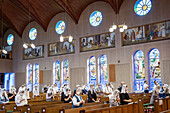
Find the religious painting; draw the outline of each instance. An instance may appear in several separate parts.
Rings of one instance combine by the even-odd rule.
[[[88,36],[80,38],[80,52],[88,51],[93,50],[101,49],[106,48],[115,47],[115,32],[111,33],[107,33],[99,34],[91,36]]]
[[[48,52],[49,56],[61,55],[64,54],[75,53],[75,41],[73,40],[72,42],[66,41],[62,42],[58,42],[47,45],[49,46],[49,54]]]
[[[40,46],[36,46],[35,49],[31,48],[24,49],[24,54],[23,58],[24,60],[31,59],[40,58],[44,57],[44,45]]]
[[[163,21],[165,22],[161,22],[153,24],[144,25],[132,28],[130,28],[124,31],[122,36],[123,46],[129,45],[142,43],[154,41],[168,39],[170,39],[170,21]]]

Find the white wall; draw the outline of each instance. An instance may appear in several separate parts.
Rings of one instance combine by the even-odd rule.
[[[121,46],[121,33],[116,29],[116,48],[113,48],[93,51],[80,53],[79,50],[79,39],[80,37],[92,35],[101,33],[108,32],[109,28],[113,23],[117,24],[121,24],[125,22],[129,27],[141,25],[170,19],[170,15],[169,14],[170,10],[169,6],[170,0],[153,0],[153,4],[152,11],[148,15],[141,17],[137,16],[134,12],[133,8],[136,0],[124,0],[124,1],[120,9],[120,13],[116,16],[114,11],[108,3],[99,1],[92,4],[87,7],[83,12],[80,17],[78,24],[75,24],[68,14],[64,13],[60,13],[53,18],[49,24],[48,28],[46,33],[36,22],[31,22],[25,29],[21,38],[15,33],[11,30],[8,30],[5,35],[5,39],[10,32],[14,33],[15,41],[13,47],[13,70],[16,74],[16,76],[25,76],[26,65],[29,63],[33,63],[37,62],[40,66],[40,70],[45,70],[44,77],[44,81],[48,81],[52,83],[52,76],[53,62],[57,60],[61,62],[66,58],[69,60],[69,64],[70,68],[74,68],[76,69],[80,67],[85,69],[83,74],[81,74],[82,78],[86,78],[87,72],[87,59],[94,55],[97,59],[101,54],[106,54],[108,59],[108,64],[117,64],[116,69],[116,81],[118,85],[123,77],[127,82],[130,92],[133,88],[133,83],[132,60],[132,55],[138,50],[142,50],[145,55],[145,66],[149,65],[148,64],[147,56],[149,51],[153,48],[157,48],[160,50],[161,58],[162,81],[164,82],[164,73],[167,73],[166,70],[163,70],[164,66],[162,61],[166,60],[170,60],[170,40],[160,41],[140,44],[128,46]],[[55,31],[55,24],[60,20],[64,20],[66,24],[66,30],[63,36],[72,35],[76,40],[75,44],[76,46],[76,50],[75,54],[64,55],[49,57],[47,55],[48,52],[47,47],[49,43],[55,42],[59,41],[59,35]],[[45,45],[45,54],[44,58],[35,59],[29,60],[23,60],[23,51],[22,44],[25,42],[29,43],[32,42],[36,45]],[[95,28],[89,24],[89,17],[91,13],[96,10],[100,10],[103,14],[103,20],[100,26]],[[38,31],[38,35],[36,41],[30,41],[28,35],[29,30],[34,26]],[[72,71],[71,78],[78,76],[74,72],[78,71]],[[22,78],[16,77],[18,79],[24,83],[25,83],[25,78],[23,77]],[[129,72],[126,75],[121,73],[122,69]],[[71,83],[71,88],[75,87],[75,83]],[[148,75],[148,70],[146,70],[146,79]],[[120,60],[120,63],[117,61]],[[79,83],[82,84],[82,82]]]

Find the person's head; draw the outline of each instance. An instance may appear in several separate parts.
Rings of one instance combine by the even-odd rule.
[[[157,81],[155,79],[154,84],[157,85]]]
[[[24,88],[24,85],[20,86],[23,88]]]
[[[101,87],[101,84],[98,84],[98,87]]]
[[[119,96],[119,92],[120,94],[119,89],[118,91],[117,89],[113,91],[113,95],[116,97]]]
[[[52,88],[54,88],[54,85],[51,85]]]
[[[110,86],[110,82],[109,81],[108,86]]]
[[[129,86],[125,85],[125,92],[128,92],[128,87]]]
[[[147,84],[147,80],[146,80],[143,82]]]
[[[121,93],[127,93],[128,90],[127,85],[123,85],[121,91]]]
[[[126,83],[123,82],[121,82],[121,86],[122,86]]]
[[[80,88],[76,89],[76,95],[80,95],[80,89],[78,89]]]
[[[57,84],[55,82],[54,86],[57,87]]]
[[[155,89],[156,93],[159,94],[161,87],[162,86],[156,86]]]
[[[35,89],[37,89],[37,85],[35,85]]]
[[[29,88],[26,88],[26,91],[29,91]]]
[[[76,85],[76,88],[79,88],[80,86],[81,85]]]
[[[94,84],[90,84],[90,89],[93,90],[94,90]]]
[[[25,92],[26,91],[22,90],[18,93],[22,96],[23,96]]]
[[[66,92],[67,95],[68,93],[69,95],[70,91],[67,87]]]
[[[164,84],[163,87],[164,90],[168,89],[168,84]]]

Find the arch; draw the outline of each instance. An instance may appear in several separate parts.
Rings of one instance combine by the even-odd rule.
[[[133,57],[134,72],[134,85],[133,90],[136,91],[143,91],[144,90],[143,87],[145,79],[145,66],[144,62],[145,58],[144,60],[144,55],[143,51],[139,50],[137,51],[136,51]]]
[[[39,64],[37,63],[35,63],[33,67],[33,87],[34,89],[36,85],[39,91]]]
[[[102,85],[102,89],[108,81],[108,73],[107,68],[108,70],[107,65],[107,56],[105,54],[101,55],[98,59],[98,83]]]
[[[153,90],[154,84],[155,79],[159,84],[161,87],[162,83],[161,80],[161,76],[160,61],[160,53],[158,49],[154,48],[152,49],[151,49],[148,55],[149,61],[149,80],[150,90]]]
[[[96,58],[93,56],[91,56],[87,61],[87,82],[88,84],[92,84],[96,85]]]
[[[53,65],[53,84],[57,84],[57,87],[60,88],[60,62],[58,60],[54,62]]]
[[[67,84],[69,87],[69,78],[70,80],[69,73],[69,64],[68,59],[64,59],[66,60],[63,60],[62,65],[62,84]]]
[[[32,64],[29,63],[26,68],[26,85],[29,89],[29,91],[32,91],[32,82],[33,84],[32,80],[33,72]]]

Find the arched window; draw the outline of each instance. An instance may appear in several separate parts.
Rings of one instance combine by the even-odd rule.
[[[54,62],[53,67],[53,84],[55,84],[56,83],[59,89],[60,87],[60,62],[58,60]]]
[[[107,56],[105,55],[101,55],[98,59],[98,84],[99,82],[102,86],[103,88],[108,81],[108,77],[107,66]]]
[[[160,62],[160,54],[159,50],[154,48],[155,49],[152,49],[149,53],[149,69],[150,81],[149,79],[150,83],[149,81],[150,85],[150,90],[153,90],[154,84],[155,79],[160,85],[162,85],[161,82],[161,77]]]
[[[35,63],[33,67],[33,88],[34,88],[36,84],[38,89],[39,89],[39,64],[37,63]]]
[[[87,77],[88,83],[89,84],[95,84],[96,86],[96,58],[93,56],[92,56],[88,59],[87,64],[88,64],[87,73],[88,79]]]
[[[67,59],[65,59],[62,63],[62,84],[68,84],[69,86],[69,63]]]
[[[134,91],[143,91],[144,90],[143,87],[145,79],[145,72],[144,57],[144,53],[140,50],[139,50],[135,52],[134,57]]]
[[[28,64],[26,68],[26,85],[29,89],[29,91],[32,91],[32,76],[33,72],[32,68],[32,64]]]

